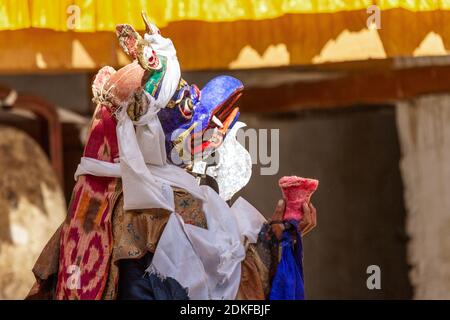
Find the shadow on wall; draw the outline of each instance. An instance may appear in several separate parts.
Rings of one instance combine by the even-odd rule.
[[[406,260],[405,210],[403,199],[403,190],[399,167],[400,154],[393,107],[372,106],[367,108],[334,112],[313,112],[299,115],[263,116],[245,114],[240,118],[251,128],[280,128],[280,170],[276,176],[260,176],[259,166],[254,166],[252,179],[241,194],[267,216],[271,215],[281,194],[277,182],[282,175],[296,175],[320,179],[319,189],[311,199],[318,209],[318,225],[315,231],[305,237],[305,280],[308,299],[408,299],[412,297],[412,290],[408,277],[409,270]],[[381,290],[371,290],[367,288],[366,281],[369,276],[366,272],[369,265],[378,265],[381,269]]]
[[[0,83],[22,93],[28,93],[41,96],[50,103],[56,106],[61,106],[72,111],[85,115],[91,113],[90,107],[92,98],[90,89],[91,81],[88,74],[84,73],[72,74],[65,74],[34,74],[12,75],[0,75]]]

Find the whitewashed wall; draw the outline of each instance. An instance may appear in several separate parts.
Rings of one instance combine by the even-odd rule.
[[[421,97],[411,101],[399,103],[397,107],[397,124],[402,155],[400,165],[404,184],[405,200],[407,211],[407,231],[411,239],[408,245],[408,258],[412,268],[410,274],[410,278],[414,288],[414,299],[450,299],[450,95],[432,95]]]

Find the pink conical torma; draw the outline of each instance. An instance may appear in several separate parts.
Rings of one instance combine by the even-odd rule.
[[[318,187],[319,181],[315,179],[305,178],[294,176],[284,176],[279,181],[279,185],[282,191],[283,197],[286,203],[286,207],[284,215],[284,220],[295,220],[300,221],[303,215],[303,206],[302,208],[304,202],[309,202],[311,196]]]

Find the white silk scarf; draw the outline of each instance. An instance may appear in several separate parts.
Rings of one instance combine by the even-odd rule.
[[[161,191],[160,198],[164,203],[164,207],[174,207],[173,193],[170,186],[182,188],[188,191],[195,197],[203,201],[203,209],[207,222],[208,230],[185,223],[180,215],[173,210],[171,215],[158,243],[153,259],[148,271],[163,278],[168,277],[175,279],[188,290],[188,294],[191,299],[235,299],[239,287],[241,274],[241,263],[245,258],[244,242],[256,243],[258,234],[265,219],[255,208],[242,198],[237,199],[231,208],[214,190],[207,186],[198,186],[195,178],[182,169],[172,165],[168,164],[162,166],[147,165],[145,169],[152,173],[154,183],[160,185],[162,189],[154,190],[148,190],[149,194]],[[83,157],[78,167],[75,177],[87,174],[98,176],[117,177],[122,177],[122,165]],[[159,208],[156,203],[150,208]],[[145,188],[152,188],[150,184]]]

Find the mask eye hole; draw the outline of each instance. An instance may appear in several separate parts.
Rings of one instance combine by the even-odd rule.
[[[152,49],[150,45],[146,42],[145,41],[141,41],[139,45],[139,50],[138,59],[141,66],[145,69],[149,71],[159,70],[161,68],[161,64],[159,59],[154,49]]]
[[[193,113],[193,104],[191,99],[189,98],[183,98],[183,99],[180,103],[180,110],[184,117],[189,118],[191,118]]]
[[[149,56],[148,61],[151,65],[152,64],[154,63],[156,54],[154,50],[152,50],[151,53],[150,58]]]

